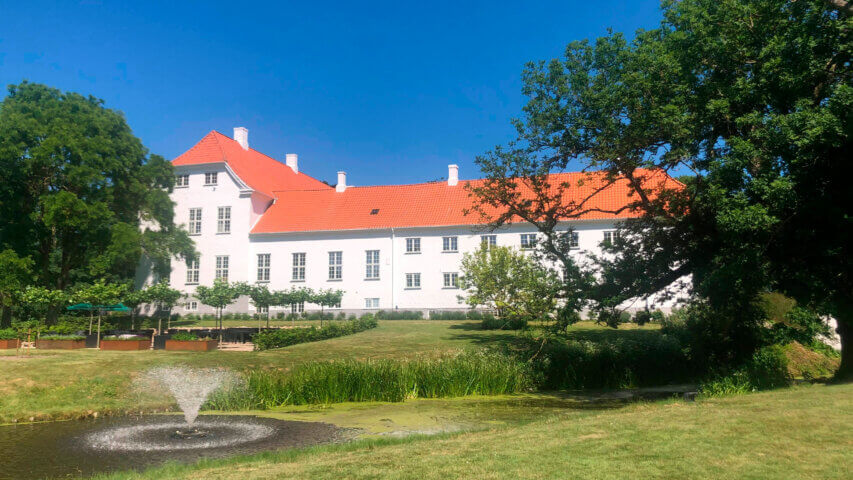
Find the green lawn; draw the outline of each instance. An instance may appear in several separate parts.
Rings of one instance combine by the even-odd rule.
[[[425,321],[381,321],[377,328],[354,335],[262,352],[235,352],[219,351],[206,353],[153,351],[131,352],[103,352],[92,349],[69,351],[33,351],[30,357],[17,357],[14,350],[0,350],[0,423],[14,420],[71,418],[98,412],[148,411],[169,406],[167,400],[148,396],[131,388],[135,377],[152,366],[168,364],[182,364],[196,366],[220,366],[238,370],[255,367],[269,367],[287,369],[299,363],[350,358],[410,357],[421,355],[435,355],[446,351],[511,340],[517,335],[513,332],[494,332],[478,330],[476,321]]]
[[[851,479],[853,460],[853,384],[829,386],[817,385],[687,403],[678,401],[632,404],[619,409],[584,409],[553,413],[529,423],[461,433],[411,437],[400,439],[361,440],[354,443],[202,462],[196,465],[169,465],[141,473],[119,473],[106,477],[112,479],[203,479],[330,478],[421,478],[425,479],[468,478],[502,479],[579,478],[604,479],[646,478]]]

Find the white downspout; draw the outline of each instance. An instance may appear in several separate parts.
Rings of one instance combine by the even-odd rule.
[[[394,228],[391,228],[391,310],[394,311],[396,306],[395,301],[395,273],[394,269],[395,263],[395,250],[394,248],[395,232]]]

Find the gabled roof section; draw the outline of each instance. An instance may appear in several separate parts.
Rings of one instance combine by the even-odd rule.
[[[211,131],[189,150],[173,160],[173,165],[178,166],[194,165],[216,163],[226,163],[237,176],[252,189],[274,198],[277,191],[312,190],[334,190],[326,184],[303,173],[296,173],[288,166],[251,148],[244,150],[238,142],[216,131]]]
[[[407,185],[351,187],[340,193],[333,190],[276,192],[276,201],[261,218],[252,230],[252,234],[348,230],[360,230],[417,227],[474,225],[483,223],[478,214],[465,215],[464,210],[473,206],[474,202],[464,185],[468,184],[479,185],[483,180],[460,181],[457,186],[448,186],[446,181]],[[611,219],[637,217],[638,213],[627,209],[616,215],[606,211],[614,211],[635,201],[626,180],[622,179],[603,189],[584,204],[587,209],[599,209],[605,211],[590,211],[580,216],[580,220]],[[581,201],[605,184],[605,175],[600,172],[585,173],[583,172],[551,174],[550,185],[558,185],[564,182],[572,186],[564,191],[564,202]],[[642,172],[649,186],[658,184],[670,188],[678,188],[679,184],[664,172]]]

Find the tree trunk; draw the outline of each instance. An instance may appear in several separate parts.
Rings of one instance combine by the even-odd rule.
[[[853,351],[850,350],[853,349],[853,318],[837,318],[837,326],[836,330],[840,338],[841,348],[841,362],[839,368],[836,373],[834,379],[840,382],[846,382],[853,381]]]
[[[12,310],[10,306],[2,306],[2,314],[0,314],[0,329],[10,328],[12,324]]]
[[[222,333],[223,326],[222,313],[222,309],[221,306],[218,310],[219,338],[219,343],[222,343],[223,339],[223,331]]]
[[[101,324],[101,313],[99,310],[97,329],[96,347],[99,349],[100,348],[100,344]]]
[[[269,330],[270,326],[270,314],[269,307],[266,308],[268,308],[267,313],[267,320],[266,325]]]
[[[90,309],[90,321],[89,325],[88,334],[90,335],[92,334],[93,322],[93,313]]]

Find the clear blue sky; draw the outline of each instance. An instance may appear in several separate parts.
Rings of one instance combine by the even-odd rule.
[[[173,159],[214,128],[230,136],[234,126],[248,127],[250,146],[283,161],[285,153],[299,153],[300,170],[334,184],[336,170],[347,170],[350,185],[424,182],[445,176],[447,163],[459,163],[461,178],[478,177],[473,157],[513,138],[510,119],[519,115],[524,103],[519,76],[526,61],[558,57],[569,41],[603,35],[607,28],[632,33],[638,28],[655,28],[660,18],[657,1],[469,2],[333,2],[169,1],[40,1],[0,0],[0,82],[4,86],[24,79],[103,98],[108,107],[123,111],[133,131],[152,152]]]

